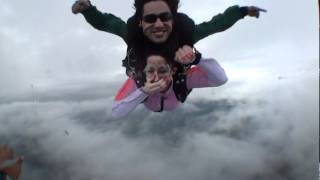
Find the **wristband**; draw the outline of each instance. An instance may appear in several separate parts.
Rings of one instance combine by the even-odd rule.
[[[201,53],[194,48],[195,49],[193,49],[195,54],[195,58],[194,61],[187,65],[197,65],[199,63],[202,56]]]
[[[248,16],[248,7],[246,6],[242,6],[244,7],[240,7],[241,14],[242,14],[244,18],[247,14]]]

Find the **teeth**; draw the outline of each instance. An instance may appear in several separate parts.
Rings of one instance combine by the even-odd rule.
[[[156,35],[163,35],[164,33],[164,31],[158,31],[156,32],[152,32]]]

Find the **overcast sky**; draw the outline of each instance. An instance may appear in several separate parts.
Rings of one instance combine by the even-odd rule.
[[[228,83],[220,87],[193,90],[188,100],[175,111],[161,114],[148,112],[141,104],[130,116],[123,119],[114,119],[110,117],[113,96],[126,78],[121,62],[125,55],[126,46],[122,39],[114,35],[95,30],[84,19],[82,15],[75,15],[70,12],[74,0],[35,1],[1,0],[0,15],[0,143],[8,143],[15,148],[18,154],[23,154],[26,158],[22,179],[30,180],[45,179],[92,179],[131,180],[152,179],[159,180],[212,179],[227,180],[231,179],[248,180],[279,180],[288,179],[292,180],[311,179],[317,177],[319,121],[319,22],[317,1],[219,0],[181,0],[180,11],[186,13],[198,23],[205,21],[232,5],[254,5],[269,10],[258,19],[247,17],[235,24],[232,28],[204,39],[196,44],[197,49],[206,57],[214,57],[225,69],[229,78]],[[116,2],[97,0],[91,0],[101,11],[112,13],[125,20],[133,14],[132,0],[121,0],[121,4]]]

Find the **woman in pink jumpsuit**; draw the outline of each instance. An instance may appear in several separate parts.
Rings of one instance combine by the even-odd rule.
[[[124,117],[136,108],[139,104],[143,103],[147,108],[153,111],[163,111],[161,110],[169,111],[174,109],[181,103],[177,98],[173,89],[173,80],[174,70],[172,66],[166,58],[160,54],[152,54],[146,57],[146,64],[143,72],[146,78],[146,81],[143,87],[138,88],[133,78],[128,78],[116,95],[112,110],[112,116],[117,117]],[[201,58],[198,64],[192,67],[186,71],[186,85],[188,89],[207,87],[214,87],[223,85],[227,81],[227,77],[223,68],[219,65],[215,59],[211,58]],[[176,54],[176,58],[179,63],[187,64],[195,59],[193,50],[189,47],[182,47]]]

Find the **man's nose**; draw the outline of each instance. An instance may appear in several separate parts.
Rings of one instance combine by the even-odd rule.
[[[163,26],[163,23],[159,17],[158,17],[155,22],[154,25],[154,26],[159,27]]]

